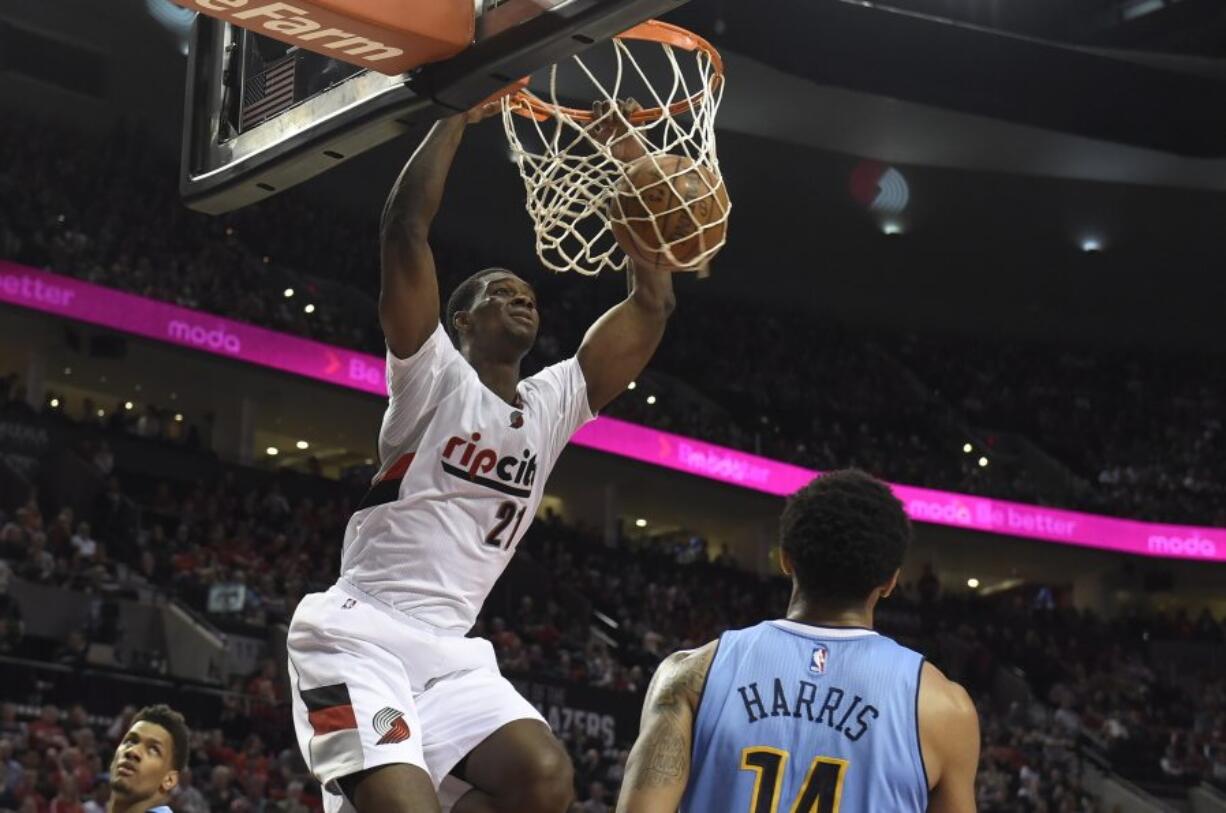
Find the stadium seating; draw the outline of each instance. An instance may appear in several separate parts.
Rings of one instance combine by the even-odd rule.
[[[816,468],[856,465],[891,480],[1148,519],[1213,525],[1226,523],[1226,436],[1222,429],[1224,370],[1210,358],[981,342],[842,330],[797,313],[748,314],[734,304],[710,298],[680,309],[650,372],[652,388],[625,395],[608,413]],[[349,347],[382,352],[374,305],[377,259],[374,223],[321,213],[289,196],[217,219],[196,215],[178,204],[174,166],[161,162],[140,133],[119,131],[100,143],[44,122],[17,119],[0,136],[8,161],[0,172],[0,256],[95,282]],[[553,361],[573,348],[596,312],[590,297],[578,298],[565,279],[535,279],[548,310],[532,365]],[[439,245],[437,249],[445,289],[472,270],[498,261],[473,246]]]
[[[982,811],[1096,810],[1077,781],[1087,761],[1111,766],[1134,780],[1162,788],[1206,781],[1226,784],[1226,685],[1220,669],[1226,628],[1207,613],[1101,619],[1062,606],[1051,596],[1024,589],[988,599],[944,593],[931,572],[880,608],[882,630],[920,649],[974,693],[983,718],[984,745],[979,792]],[[97,598],[170,597],[213,626],[239,636],[266,633],[288,618],[303,593],[325,587],[335,577],[339,540],[359,484],[232,467],[180,440],[135,436],[126,427],[76,422],[60,414],[34,415],[22,402],[0,402],[0,414],[41,422],[65,450],[56,466],[75,466],[73,492],[31,486],[0,511],[0,583],[32,584]],[[50,640],[29,632],[35,625],[8,590],[0,590],[0,657],[6,676],[0,719],[0,810],[71,810],[76,796],[85,811],[105,798],[103,772],[125,719],[140,703],[167,699],[187,709],[196,724],[189,782],[176,801],[176,810],[305,810],[319,807],[319,790],[311,784],[292,741],[284,682],[277,661],[255,662],[251,674],[231,676],[223,686],[170,687],[164,654],[148,651],[112,668],[96,664],[95,646],[115,639],[117,631],[102,610],[88,630]],[[670,651],[706,642],[722,630],[778,615],[787,602],[786,584],[747,573],[687,538],[644,546],[626,540],[608,547],[597,534],[546,516],[534,525],[506,577],[488,601],[476,631],[492,639],[504,672],[516,679],[590,693],[585,701],[634,712],[659,660]],[[628,727],[613,737],[576,717],[558,724],[576,765],[577,812],[609,811],[625,765]],[[242,584],[239,603],[213,600]]]

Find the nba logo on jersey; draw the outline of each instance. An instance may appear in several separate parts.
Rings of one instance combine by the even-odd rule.
[[[824,645],[818,644],[813,651],[809,671],[815,674],[824,674],[829,656],[829,649]]]

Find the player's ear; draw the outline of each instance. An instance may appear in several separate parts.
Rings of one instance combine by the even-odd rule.
[[[794,572],[794,565],[790,556],[784,548],[780,545],[778,556],[780,569],[785,576],[791,577]]]
[[[471,326],[471,315],[466,311],[458,311],[453,318],[453,327],[457,335],[461,335],[467,332]]]
[[[163,794],[169,794],[179,783],[179,772],[176,770],[172,770],[165,775],[160,785],[160,789]]]
[[[901,573],[901,569],[896,569],[887,583],[883,586],[880,598],[886,598],[896,589]]]

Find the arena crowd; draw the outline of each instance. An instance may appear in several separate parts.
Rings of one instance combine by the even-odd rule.
[[[880,608],[882,631],[920,649],[970,688],[984,718],[979,807],[986,811],[1093,811],[1102,809],[1079,788],[1085,761],[1095,755],[1137,781],[1168,785],[1226,781],[1226,681],[1206,663],[1175,663],[1156,649],[1160,643],[1221,654],[1226,627],[1211,616],[1155,615],[1103,619],[1069,609],[1059,597],[1027,589],[992,598],[947,592],[929,570]],[[156,477],[134,472],[123,449],[133,449],[130,427],[87,424],[53,410],[37,415],[11,388],[0,407],[4,417],[38,422],[63,440],[62,451],[82,482],[96,485],[89,498],[45,488],[45,472],[30,471],[23,490],[6,487],[0,522],[0,585],[18,580],[100,597],[154,593],[175,598],[224,631],[258,636],[287,619],[303,594],[331,584],[339,557],[338,544],[356,492],[348,483],[231,467],[177,440],[144,436],[135,440],[192,457],[209,475],[202,478],[171,469]],[[613,539],[547,515],[534,525],[474,632],[489,637],[508,676],[604,691],[635,706],[661,657],[676,649],[701,644],[722,631],[780,614],[786,605],[787,585],[743,571],[727,554],[710,551],[701,539],[653,540]],[[189,774],[175,801],[175,811],[316,810],[321,800],[292,743],[285,680],[276,661],[264,660],[250,675],[230,677],[216,711],[196,720]],[[0,810],[43,811],[98,810],[104,802],[110,752],[135,707],[82,706],[56,680],[16,681],[0,711]],[[119,632],[102,611],[91,628],[53,640],[26,634],[27,620],[7,589],[0,591],[0,657],[72,667],[87,665],[92,644],[113,642]],[[560,730],[576,766],[577,812],[596,813],[612,809],[630,743],[574,725]],[[166,658],[147,652],[123,669],[153,679],[166,675]],[[1004,702],[993,688],[1001,669],[1023,676],[1025,695]]]
[[[689,308],[684,301],[642,387],[615,402],[607,413],[819,469],[857,465],[890,480],[1156,520],[1226,526],[1226,367],[1211,357],[912,336],[821,325],[799,312],[747,313],[735,304],[709,297]],[[178,198],[176,171],[138,132],[117,129],[108,139],[91,139],[46,122],[18,117],[0,135],[0,145],[13,159],[0,168],[0,257],[146,296],[373,353],[383,352],[375,312],[377,244],[376,223],[280,197],[216,219],[185,210]],[[546,319],[531,364],[539,366],[569,353],[597,312],[591,298],[563,280],[528,273],[545,306]],[[436,251],[444,290],[476,268],[497,263],[477,245],[438,245]],[[795,363],[796,347],[805,347],[803,366]]]

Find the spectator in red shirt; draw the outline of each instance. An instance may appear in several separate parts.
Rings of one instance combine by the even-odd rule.
[[[262,706],[273,706],[278,702],[280,681],[278,679],[278,668],[275,660],[269,658],[262,661],[259,671],[249,681],[246,689],[247,693],[254,701],[253,706],[257,709]]]
[[[244,778],[253,774],[260,774],[266,778],[270,767],[269,759],[265,752],[263,740],[259,735],[252,733],[245,741],[243,750],[236,758],[234,762],[235,767],[240,776]]]
[[[205,747],[205,751],[211,763],[229,766],[236,762],[238,754],[226,744],[222,730],[218,728],[211,731]],[[220,781],[215,771],[211,781],[213,786],[217,786]],[[226,777],[225,786],[229,784],[229,777]]]
[[[78,788],[91,788],[96,778],[95,773],[87,763],[79,749],[73,747],[62,750],[59,758],[61,773],[63,777],[72,777],[76,782]]]
[[[66,734],[60,722],[60,712],[56,706],[49,704],[44,706],[38,719],[30,723],[28,729],[32,746],[39,749],[52,746],[65,747],[68,743]]]
[[[60,779],[58,793],[52,800],[48,808],[48,813],[84,813],[80,799],[79,786],[76,777],[70,774],[63,774]]]

